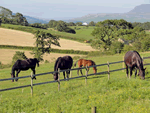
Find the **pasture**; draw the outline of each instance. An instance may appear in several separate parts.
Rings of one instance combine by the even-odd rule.
[[[58,83],[54,83],[36,86],[32,89],[34,90],[33,97],[31,97],[30,88],[26,88],[18,89],[2,92],[0,92],[0,112],[15,112],[38,113],[36,112],[43,113],[57,113],[61,112],[66,113],[91,113],[91,107],[96,106],[97,108],[97,112],[116,112],[120,113],[137,112],[135,113],[147,112],[150,110],[149,106],[150,102],[150,88],[149,90],[150,82],[149,84],[150,78],[149,71],[150,66],[144,66],[147,67],[146,74],[146,80],[140,80],[138,76],[135,80],[134,75],[132,75],[131,79],[127,79],[125,72],[121,71],[110,73],[110,79],[108,82],[107,74],[99,75],[88,77],[87,81],[87,85],[85,85],[85,78],[81,78],[67,81],[61,81],[60,91],[58,93]],[[97,64],[101,64],[109,62],[119,61],[123,60],[123,54],[120,55],[92,57],[86,58],[93,60]],[[9,81],[0,82],[0,89],[30,84],[30,77],[25,79],[19,79],[19,81],[13,83]],[[37,73],[41,73],[53,71],[54,66],[54,62],[50,63],[42,64],[36,68]],[[49,74],[50,75],[37,76],[37,80],[32,81],[35,83],[44,82],[53,80],[53,75]],[[0,79],[9,78],[11,69],[9,68],[7,69],[0,70]],[[110,65],[110,70],[115,69],[122,68],[122,63]],[[107,71],[107,65],[102,67],[98,67],[98,72]],[[21,76],[30,75],[31,71],[24,72],[20,72],[19,77]],[[150,56],[150,53],[140,53],[142,57]],[[73,77],[77,76],[77,70],[72,72]],[[150,63],[150,58],[143,61],[146,63]],[[93,73],[92,67],[88,73]],[[62,72],[60,77],[63,78]]]

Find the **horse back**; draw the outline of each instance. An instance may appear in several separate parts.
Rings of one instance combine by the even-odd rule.
[[[128,51],[125,55],[124,60],[125,64],[129,66],[130,67],[134,66],[139,65],[142,63],[142,60],[138,52],[136,51]]]

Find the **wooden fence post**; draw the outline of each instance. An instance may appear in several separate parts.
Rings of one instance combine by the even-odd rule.
[[[31,72],[31,96],[33,96],[33,78],[32,80],[33,76],[33,72]]]
[[[60,91],[60,68],[58,68],[58,91]]]
[[[109,68],[109,62],[107,60],[108,72],[108,81],[110,79],[110,75]]]
[[[85,81],[86,86],[87,85],[87,81],[88,69],[86,64],[86,70]]]
[[[72,70],[70,71],[70,78],[72,78]],[[72,69],[72,68],[71,68]]]
[[[91,112],[92,113],[96,113],[96,107],[92,107]]]

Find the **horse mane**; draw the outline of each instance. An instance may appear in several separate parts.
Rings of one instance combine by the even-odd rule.
[[[96,65],[94,61],[91,60],[92,64],[92,65]],[[95,68],[96,70],[96,67],[92,67]]]
[[[134,52],[138,55],[136,56],[141,60],[138,60],[140,64],[140,65],[142,68],[143,70],[143,61],[140,55],[137,51],[132,51]]]
[[[58,57],[55,63],[54,67],[54,71],[56,71],[56,68],[58,64],[58,61],[61,60],[59,59],[63,57]]]

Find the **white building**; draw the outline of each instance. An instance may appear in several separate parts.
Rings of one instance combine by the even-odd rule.
[[[89,25],[85,22],[83,23],[81,24],[83,25]]]

